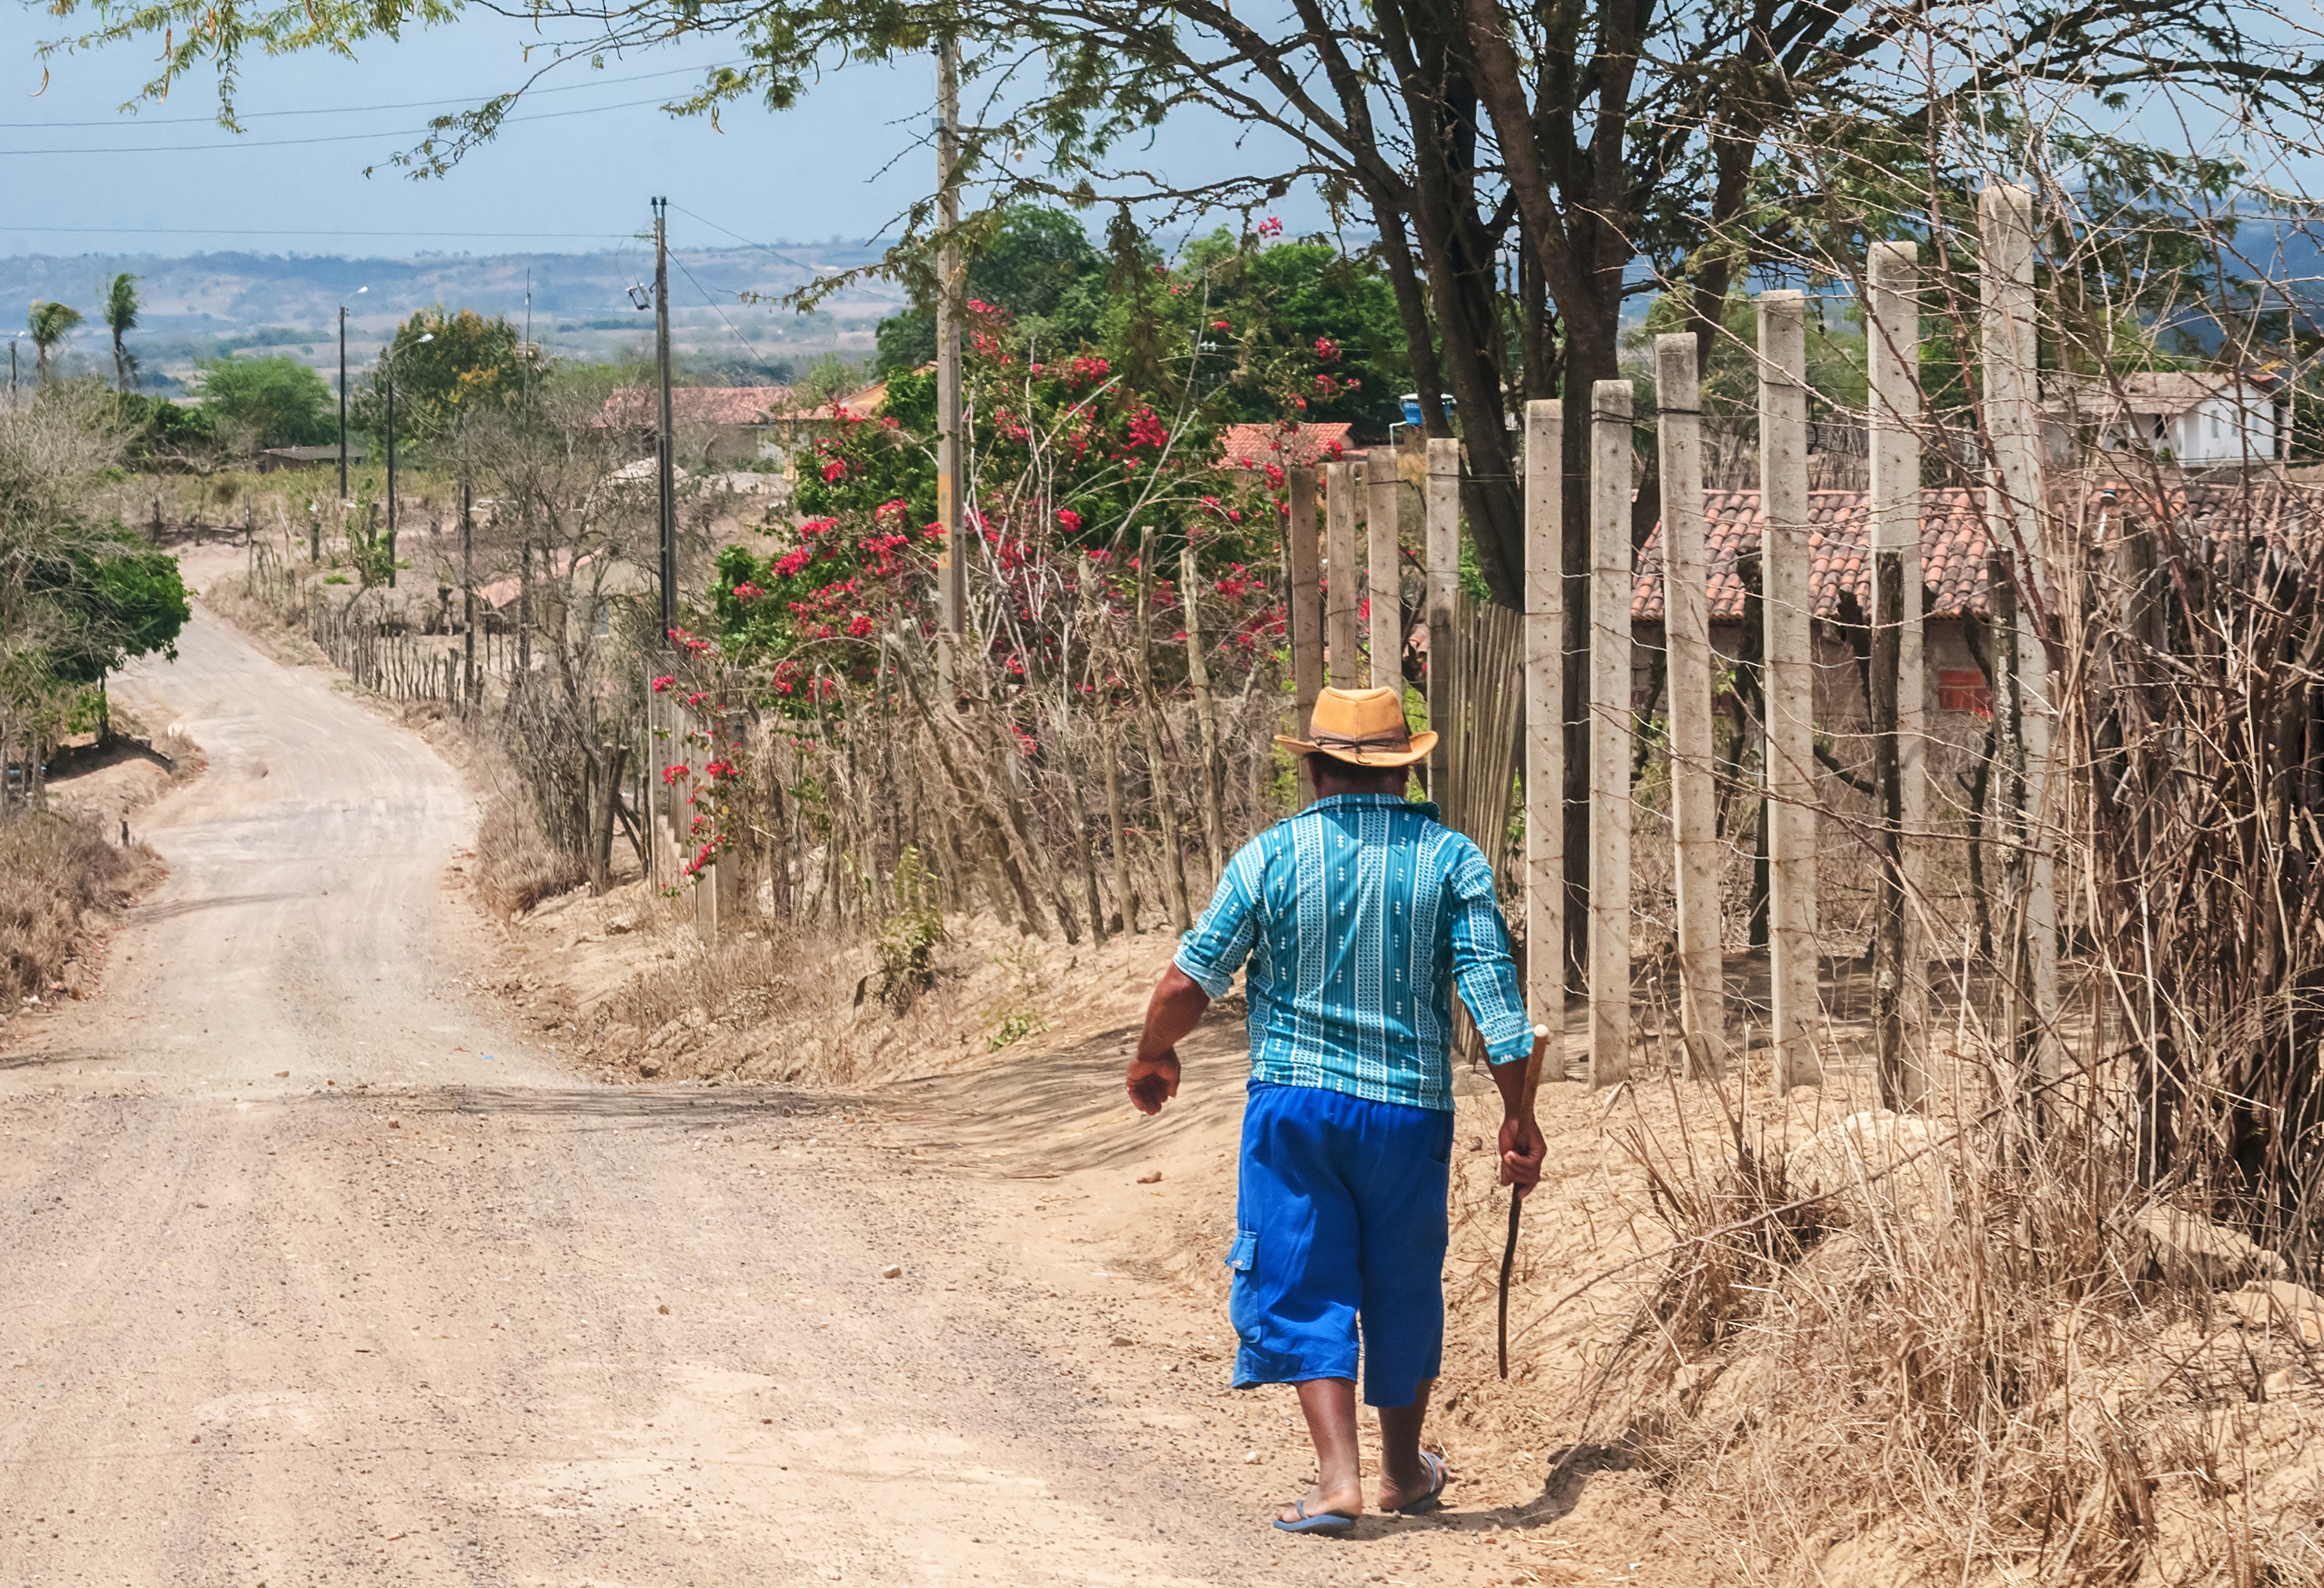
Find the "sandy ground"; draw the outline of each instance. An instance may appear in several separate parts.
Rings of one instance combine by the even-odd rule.
[[[485,1583],[1572,1582],[1628,1576],[1637,1527],[1586,1550],[1555,1526],[1575,1510],[1589,1467],[1543,1491],[1548,1453],[1449,1441],[1461,1482],[1443,1517],[1368,1520],[1354,1545],[1278,1537],[1263,1520],[1311,1472],[1287,1392],[1231,1393],[1215,1254],[1240,1102],[1240,1028],[1219,1020],[1191,1046],[1186,1105],[1141,1128],[1119,1099],[1120,1029],[865,1096],[812,1094],[762,1084],[610,1085],[587,1078],[569,1033],[529,1030],[481,993],[506,947],[455,888],[473,806],[445,761],[317,670],[287,667],[201,614],[173,667],[146,667],[118,688],[208,752],[208,772],[145,809],[140,825],[171,875],[114,936],[97,997],[12,1022],[0,1057],[0,1215],[14,1240],[0,1275],[0,1583]],[[1655,1509],[1634,1474],[1609,1471],[1593,1489],[1628,1519]]]

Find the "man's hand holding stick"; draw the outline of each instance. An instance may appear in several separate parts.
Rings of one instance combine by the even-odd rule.
[[[1536,1118],[1535,1103],[1551,1034],[1547,1025],[1535,1026],[1533,1050],[1521,1066],[1515,1063],[1493,1067],[1493,1076],[1504,1099],[1505,1117],[1499,1131],[1500,1182],[1512,1187],[1507,1239],[1499,1281],[1498,1336],[1499,1377],[1508,1379],[1508,1316],[1509,1291],[1524,1196],[1539,1179],[1545,1154],[1545,1142]]]

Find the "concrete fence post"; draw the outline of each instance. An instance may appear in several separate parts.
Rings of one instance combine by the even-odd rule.
[[[2033,192],[2023,187],[1998,183],[1981,193],[1984,419],[1993,450],[1984,503],[1990,544],[2005,550],[2028,596],[2043,592],[2045,574],[2042,529],[2043,485],[2037,402]],[[2007,974],[2025,1006],[2010,1023],[2010,1035],[2040,1080],[2054,1079],[2059,1072],[2055,872],[2052,838],[2057,817],[2052,724],[2055,707],[2045,652],[2035,626],[2035,601],[2016,598],[2014,688],[1997,692],[2014,700],[2024,775],[2005,778],[1999,833],[2010,854],[2009,942],[2002,952]]]
[[[1701,459],[1701,394],[1693,333],[1659,335],[1655,343],[1663,539],[1664,626],[1667,670],[1681,1022],[1686,1074],[1700,1080],[1720,1073],[1724,1051],[1724,994],[1719,892],[1723,849],[1717,837],[1713,757],[1712,679]]]
[[[1524,445],[1525,475],[1525,928],[1527,1006],[1535,1022],[1551,1027],[1550,1074],[1562,1074],[1564,1048],[1563,718],[1563,660],[1565,642],[1563,551],[1563,409],[1556,400],[1534,400],[1526,404]]]
[[[1870,532],[1874,579],[1873,701],[1882,861],[1877,921],[1874,988],[1876,1053],[1884,1103],[1900,1110],[1919,1108],[1927,1090],[1926,949],[1918,917],[1925,898],[1923,838],[1927,819],[1925,681],[1923,669],[1919,293],[1917,244],[1875,243],[1869,252],[1868,333]]]
[[[1286,571],[1290,592],[1289,616],[1296,718],[1295,736],[1304,740],[1308,736],[1314,706],[1323,684],[1323,643],[1315,470],[1308,466],[1287,469]],[[1299,804],[1303,808],[1315,798],[1304,760],[1298,776]]]
[[[1596,382],[1591,393],[1591,889],[1589,910],[1590,1071],[1593,1088],[1628,1078],[1630,1066],[1630,916],[1631,761],[1633,752],[1631,604],[1633,572],[1630,535],[1632,478],[1632,390],[1628,381]]]
[[[1392,446],[1369,449],[1366,463],[1370,659],[1370,683],[1374,688],[1403,688],[1402,659],[1406,632],[1402,618],[1399,540],[1400,477],[1397,453]]]
[[[1775,1087],[1779,1094],[1821,1079],[1814,1054],[1820,1005],[1817,929],[1817,793],[1813,751],[1812,586],[1807,503],[1806,426],[1807,406],[1803,293],[1784,289],[1758,297],[1760,452],[1762,483],[1763,687],[1766,703],[1765,759],[1769,857],[1771,1020]]]
[[[1333,688],[1357,688],[1362,677],[1357,623],[1360,562],[1357,550],[1357,465],[1344,461],[1329,464],[1325,468],[1326,519],[1325,569],[1326,584],[1325,638],[1329,682]]]
[[[1459,575],[1459,485],[1462,462],[1460,442],[1448,439],[1428,439],[1425,518],[1427,586],[1426,615],[1429,652],[1427,670],[1428,726],[1440,734],[1427,762],[1429,799],[1442,802],[1449,793],[1450,735],[1455,694],[1452,630]]]

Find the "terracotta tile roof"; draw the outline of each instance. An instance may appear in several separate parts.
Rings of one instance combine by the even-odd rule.
[[[1351,423],[1335,421],[1309,424],[1236,424],[1224,427],[1220,435],[1221,466],[1231,468],[1259,468],[1271,463],[1280,466],[1306,466],[1340,459],[1352,449],[1350,441]]]
[[[1950,617],[1984,614],[1987,541],[1981,518],[1981,493],[1958,488],[1932,488],[1923,492],[1922,536],[1924,582],[1929,594],[1927,616]],[[1814,615],[1824,620],[1837,617],[1842,590],[1852,590],[1861,611],[1871,606],[1868,492],[1823,491],[1808,494]],[[1706,558],[1712,621],[1738,622],[1744,617],[1745,592],[1735,565],[1738,551],[1758,544],[1762,531],[1758,491],[1705,492]],[[1663,621],[1662,529],[1658,523],[1639,552],[1632,604],[1633,622]]]
[[[2162,486],[2107,480],[2060,491],[2053,503],[2058,512],[2076,513],[2090,545],[2103,545],[2128,519],[2168,528],[2197,556],[2205,555],[2204,540],[2253,537],[2281,549],[2301,553],[2312,524],[2324,523],[2324,489],[2264,472],[2246,476],[2239,472],[2209,478],[2180,479]],[[1981,490],[1932,488],[1923,492],[1923,553],[1929,616],[1984,615],[1987,542],[1981,517]],[[1842,590],[1853,590],[1860,609],[1869,609],[1868,494],[1860,490],[1809,493],[1814,609],[1817,618],[1834,618]],[[1713,622],[1740,622],[1745,593],[1735,567],[1738,551],[1758,543],[1762,529],[1757,490],[1705,493],[1706,559]],[[1664,617],[1661,526],[1657,524],[1638,556],[1632,605],[1633,622],[1661,623]],[[2070,490],[2084,489],[2079,509],[2071,502]]]
[[[676,422],[734,426],[756,425],[766,422],[771,411],[787,406],[793,396],[789,387],[675,387],[671,392],[673,418]],[[613,392],[599,413],[597,423],[605,427],[647,429],[658,422],[657,398],[650,387],[628,387]]]
[[[2279,549],[2296,549],[2292,542],[2305,540],[2320,493],[2315,485],[2290,482],[2270,472],[2246,478],[2237,473],[2219,477],[2172,481],[2159,492],[2153,483],[2098,482],[2088,488],[2080,511],[2093,544],[2105,544],[2127,518],[2170,530],[2184,541],[2227,535],[2256,537]]]

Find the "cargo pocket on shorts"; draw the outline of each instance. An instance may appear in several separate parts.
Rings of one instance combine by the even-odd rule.
[[[1253,1297],[1253,1273],[1258,1237],[1256,1231],[1239,1230],[1224,1262],[1231,1273],[1229,1311],[1231,1325],[1244,1346],[1256,1346],[1261,1338],[1265,1307]]]

